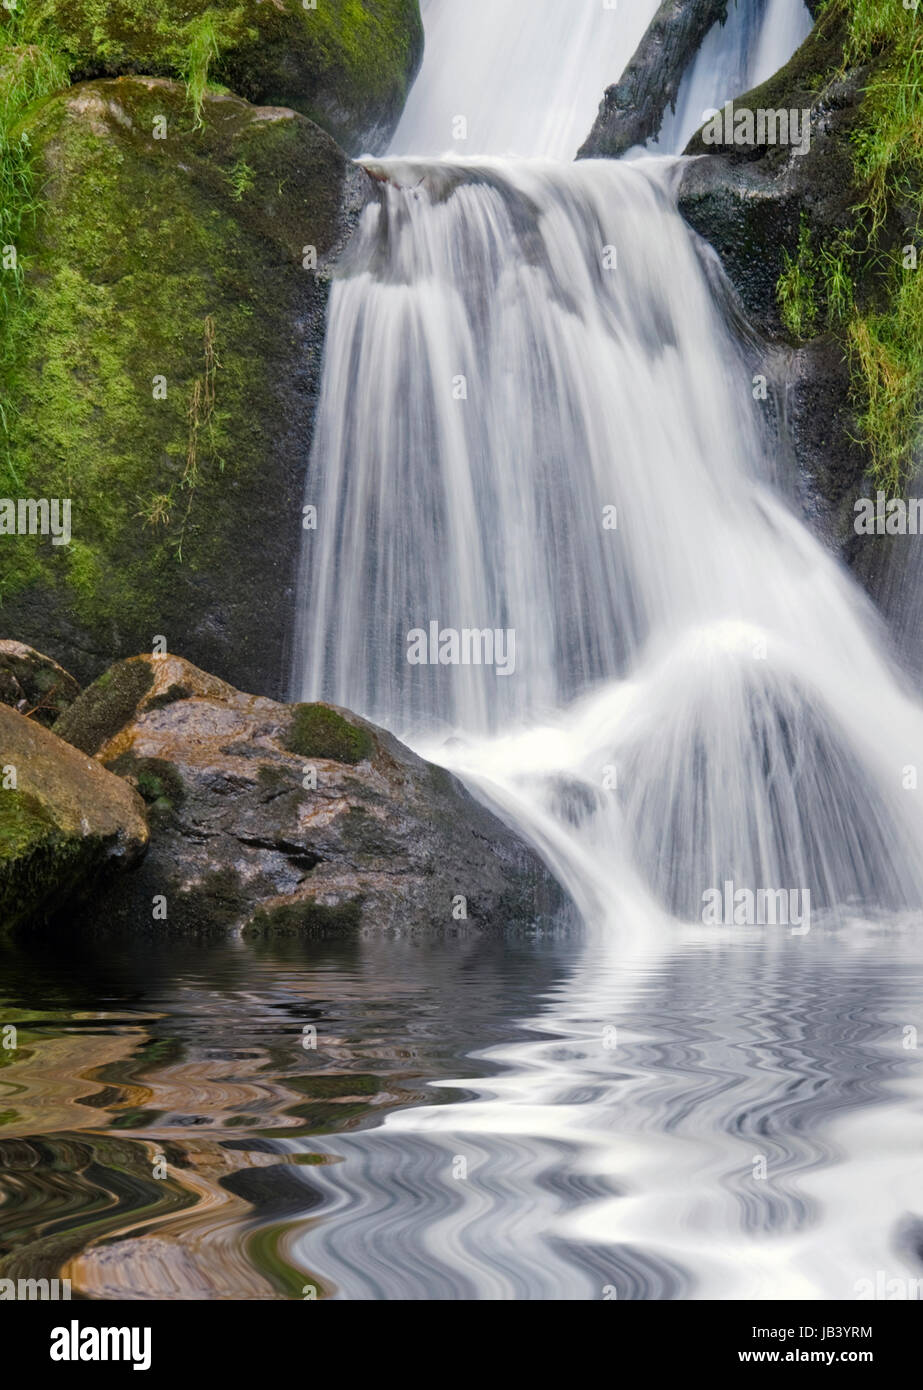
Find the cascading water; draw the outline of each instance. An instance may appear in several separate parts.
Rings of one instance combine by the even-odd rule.
[[[681,150],[702,123],[705,111],[719,107],[727,99],[748,91],[762,83],[779,70],[810,32],[812,20],[803,0],[750,0],[750,3],[729,4],[726,25],[715,24],[706,37],[680,86],[674,109],[666,111],[657,141],[651,143],[651,148],[661,151]]]
[[[597,0],[570,0],[562,5],[523,0],[423,0],[422,10],[426,34],[425,67],[411,92],[390,152],[397,154],[442,155],[448,150],[505,156],[571,158],[592,125],[603,90],[626,65],[658,7],[660,0],[637,0],[610,7]]]
[[[826,1029],[814,1043],[797,1022],[799,1073],[826,1066],[836,1096],[841,1068],[817,980],[826,977],[818,929],[802,948],[782,928],[761,926],[750,952],[726,923],[718,944],[701,925],[691,929],[698,954],[741,949],[755,976],[726,966],[728,1002],[699,1024],[702,992],[680,952],[660,1016],[663,1043],[648,1042],[635,1003],[681,922],[701,922],[703,895],[722,884],[806,893],[838,921],[920,907],[923,897],[923,824],[907,775],[923,743],[923,715],[887,658],[871,605],[771,490],[772,464],[751,368],[723,313],[720,268],[675,210],[675,159],[568,164],[490,156],[572,153],[593,119],[573,97],[576,71],[595,93],[618,75],[656,5],[432,4],[426,7],[428,54],[390,158],[367,165],[380,181],[380,198],[366,209],[334,289],[307,499],[319,512],[305,545],[296,680],[301,698],[334,700],[381,722],[462,775],[540,848],[599,935],[533,1026],[552,1038],[491,1053],[503,1071],[483,1101],[402,1112],[379,1129],[330,1145],[353,1166],[323,1178],[341,1224],[319,1242],[331,1276],[352,1295],[418,1296],[451,1268],[450,1288],[491,1296],[587,1294],[605,1278],[549,1249],[548,1235],[620,1248],[621,1296],[843,1294],[835,1281],[880,1260],[909,1200],[897,1174],[860,1231],[833,1179],[815,1183],[815,1201],[843,1215],[824,1255],[810,1229],[811,1205],[787,1177],[765,1201],[744,1191],[738,1143],[753,1145],[736,1113],[784,1096],[787,1059],[768,1045],[762,1006],[781,1008],[786,982]],[[391,1154],[416,1194],[405,1223],[440,1259],[409,1257],[385,1283],[356,1254],[397,1198],[369,1198],[382,1152]],[[410,663],[411,633],[505,633],[505,664]],[[514,1166],[518,1206],[504,1177],[448,1202],[432,1171],[464,1141],[480,1156]],[[466,106],[486,156],[412,159],[402,152],[446,149],[449,114]],[[563,1147],[572,1152],[588,1213],[582,1221],[550,1198]],[[779,1139],[782,1172],[815,1165],[830,1147]],[[615,1017],[631,1019],[617,1062],[593,1052],[593,1039]],[[771,1228],[782,1243],[754,1254],[751,1237]],[[678,1140],[693,1113],[715,1132]],[[719,86],[694,98],[715,107],[736,93]],[[321,1258],[313,1236],[304,1237],[305,1263]],[[749,0],[765,25],[781,11]]]
[[[764,484],[766,442],[749,372],[719,310],[705,258],[672,204],[672,162],[388,161],[370,166],[383,181],[380,199],[367,210],[334,292],[309,493],[322,521],[305,554],[302,694],[357,708],[444,759],[434,737],[469,740],[449,758],[474,778],[506,768],[505,805],[517,784],[529,805],[543,800],[568,835],[632,863],[670,911],[697,916],[705,889],[724,882],[809,890],[815,906],[851,903],[898,908],[923,901],[918,801],[901,784],[923,734],[920,714],[885,667],[864,600]],[[441,664],[435,650],[411,665],[407,637],[435,629],[508,634],[504,664]]]

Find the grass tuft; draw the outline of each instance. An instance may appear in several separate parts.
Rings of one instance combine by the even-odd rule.
[[[871,480],[891,495],[901,494],[914,473],[923,440],[923,216],[923,7],[905,8],[902,0],[828,0],[823,16],[840,22],[844,37],[841,75],[858,69],[864,84],[860,122],[852,137],[855,196],[852,225],[816,247],[802,223],[797,254],[785,259],[777,287],[777,300],[784,327],[797,339],[827,328],[840,334],[850,359],[853,405],[860,437],[869,452]]]

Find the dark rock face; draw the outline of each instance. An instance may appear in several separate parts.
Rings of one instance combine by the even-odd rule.
[[[862,96],[863,75],[860,71],[824,83],[822,73],[836,73],[842,57],[842,37],[825,26],[817,26],[787,66],[761,86],[734,99],[736,106],[753,110],[810,110],[810,146],[806,154],[796,154],[790,145],[708,145],[699,131],[687,146],[686,155],[706,156],[686,168],[680,191],[680,208],[689,223],[714,245],[751,318],[763,331],[779,335],[783,330],[774,293],[786,252],[795,253],[801,216],[821,236],[848,224],[855,192],[850,140],[858,122]]]
[[[69,910],[93,888],[99,890],[113,871],[129,868],[145,853],[149,834],[142,800],[128,784],[35,722],[0,704],[0,744],[3,750],[3,766],[0,775],[0,932],[39,925],[64,907]]]
[[[658,133],[665,108],[675,103],[683,75],[711,27],[727,18],[728,0],[664,0],[621,79],[605,92],[593,129],[579,152],[578,158],[616,158],[634,146],[643,144]]]
[[[48,728],[69,708],[80,693],[80,687],[74,678],[54,661],[22,643],[10,640],[0,640],[0,701]]]
[[[201,128],[195,129],[183,86],[163,79],[127,77],[79,84],[45,100],[29,118],[28,129],[43,204],[19,256],[28,267],[25,293],[14,307],[6,398],[12,461],[23,497],[72,498],[72,540],[58,547],[42,536],[6,535],[0,548],[0,573],[7,630],[56,656],[85,683],[117,657],[153,648],[158,635],[208,667],[254,688],[281,694],[287,682],[287,644],[301,527],[301,507],[323,348],[330,259],[336,256],[373,184],[314,123],[288,109],[253,106],[233,95],[205,94]]]
[[[565,908],[564,895],[535,854],[448,773],[422,760],[384,731],[330,705],[289,706],[242,693],[180,659],[141,657],[121,663],[79,699],[59,724],[59,731],[136,787],[148,803],[153,842],[141,870],[113,887],[88,918],[89,924],[162,930],[242,929],[248,934],[291,932],[340,933],[369,928],[449,928],[464,920],[469,928],[491,931],[528,926]],[[166,918],[156,916],[157,901],[165,905]],[[457,917],[463,897],[467,916]]]
[[[865,450],[857,443],[855,421],[850,405],[850,372],[843,346],[830,332],[806,342],[791,342],[781,322],[775,291],[787,252],[794,255],[803,217],[816,229],[836,230],[848,221],[851,180],[847,130],[855,111],[853,84],[843,84],[843,90],[830,96],[827,108],[812,115],[812,142],[808,154],[797,157],[776,147],[759,155],[736,148],[697,158],[685,167],[679,189],[679,208],[688,223],[714,247],[751,325],[763,336],[767,359],[782,353],[785,369],[776,375],[776,411],[782,448],[788,448],[802,477],[800,496],[817,531],[836,549],[851,535],[852,503],[862,485],[867,465]],[[740,97],[740,106],[789,101],[775,89],[765,95]],[[790,104],[812,106],[804,93],[795,91]],[[701,155],[704,146],[696,137],[688,152]]]

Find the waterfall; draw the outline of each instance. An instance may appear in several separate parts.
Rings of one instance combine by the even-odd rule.
[[[727,99],[751,90],[771,77],[788,59],[810,32],[812,20],[803,0],[740,0],[737,4],[729,4],[727,24],[713,26],[681,84],[673,111],[667,110],[657,139],[651,147],[659,151],[681,151],[702,123],[705,111],[720,107]]]
[[[565,3],[530,0],[422,0],[426,45],[424,68],[409,98],[390,153],[440,156],[446,152],[572,158],[591,127],[603,91],[624,70],[661,0],[629,0],[616,6],[603,5],[603,0],[569,0]]]
[[[334,700],[384,724],[462,775],[537,844],[593,921],[635,912],[698,917],[705,892],[717,884],[809,892],[815,906],[895,909],[923,902],[923,828],[913,772],[923,740],[922,712],[888,663],[871,605],[775,493],[761,387],[723,313],[720,268],[674,207],[675,159],[565,162],[451,155],[441,159],[395,156],[367,165],[381,182],[340,268],[331,303],[323,382],[306,495],[319,520],[304,544],[296,680],[302,698]],[[434,93],[446,77],[449,106],[466,91],[488,150],[566,153],[580,140],[574,74],[585,61],[595,93],[603,29],[618,63],[632,51],[654,4],[607,9],[512,2],[427,7],[427,61],[395,143],[443,144]],[[525,121],[527,83],[505,47],[527,28],[526,54],[541,36],[548,85]],[[478,29],[458,39],[461,10]]]

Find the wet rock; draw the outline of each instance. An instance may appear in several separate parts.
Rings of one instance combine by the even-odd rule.
[[[632,147],[644,144],[658,133],[667,106],[674,107],[682,78],[706,35],[715,23],[726,20],[728,0],[663,0],[636,52],[619,81],[606,90],[593,129],[578,154],[579,158],[619,157]]]
[[[149,839],[143,801],[127,783],[35,722],[0,703],[0,931],[38,925],[65,909],[69,911],[92,890],[98,892],[114,871],[129,868],[142,857]]]
[[[776,287],[788,257],[796,257],[802,228],[807,228],[814,245],[822,245],[852,223],[856,196],[852,143],[862,120],[862,103],[868,75],[864,69],[844,70],[844,19],[842,9],[829,8],[788,64],[758,88],[734,99],[738,109],[810,111],[810,147],[801,155],[789,144],[708,145],[698,131],[686,149],[691,159],[683,171],[677,200],[684,217],[716,250],[750,320],[767,342],[788,353],[784,376],[778,387],[777,409],[781,449],[788,449],[800,478],[799,495],[818,534],[852,564],[858,557],[852,532],[853,500],[867,488],[868,453],[858,441],[846,348],[838,335],[824,331],[805,340],[793,339],[781,320]]]
[[[81,696],[60,724],[61,731],[138,789],[149,805],[152,845],[141,871],[113,888],[93,921],[112,927],[192,930],[241,929],[248,934],[302,933],[343,934],[361,929],[454,928],[461,924],[482,932],[528,926],[564,908],[564,896],[537,856],[447,772],[424,761],[379,727],[329,705],[286,705],[243,693],[176,657],[140,657],[125,662]]]
[[[50,728],[79,695],[80,688],[76,680],[53,660],[21,642],[5,639],[0,641],[0,701],[14,708],[20,713]]]

